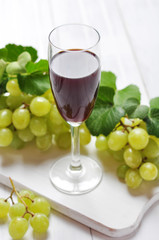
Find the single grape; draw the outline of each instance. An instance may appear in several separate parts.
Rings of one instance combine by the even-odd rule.
[[[129,168],[126,164],[124,164],[120,165],[117,169],[117,176],[121,179],[125,179],[125,177],[126,173]]]
[[[125,179],[127,186],[133,189],[135,189],[139,187],[142,182],[142,179],[140,175],[138,170],[136,169],[128,169],[125,175]]]
[[[2,218],[6,217],[9,211],[10,205],[8,201],[4,201],[6,200],[2,198],[0,198],[0,218]]]
[[[125,163],[130,167],[134,169],[134,168],[138,168],[142,162],[142,156],[140,152],[140,151],[134,149],[130,147],[129,147],[125,149],[124,153],[123,157],[124,156]]]
[[[34,138],[34,136],[29,127],[26,128],[21,130],[16,131],[18,132],[18,137],[24,142],[29,142],[33,140]]]
[[[55,135],[55,141],[58,147],[64,149],[68,149],[71,145],[71,134],[68,132],[64,133],[66,132],[62,133],[61,133],[57,135]]]
[[[20,193],[19,193],[23,200],[29,208],[30,204],[31,206],[32,200],[34,200],[35,196],[35,195],[32,191],[28,190],[24,190],[26,189],[22,190],[21,189]],[[18,197],[18,202],[22,202],[21,201]]]
[[[24,143],[18,136],[17,131],[14,131],[13,134],[13,139],[10,145],[12,148],[16,149],[20,149],[24,147]]]
[[[35,200],[33,201],[35,202],[31,203],[30,207],[30,211],[32,211],[34,213],[42,213],[46,215],[47,217],[50,213],[50,205],[46,199],[42,197],[37,197],[33,199]]]
[[[1,128],[0,131],[0,147],[5,147],[10,145],[13,139],[13,135],[12,131],[8,128]]]
[[[141,121],[140,125],[139,123],[139,128],[141,128],[145,130],[146,132],[147,130],[146,123],[143,121]]]
[[[0,110],[0,128],[6,127],[10,125],[12,122],[12,111],[8,109],[2,109],[4,110]]]
[[[64,121],[59,112],[55,104],[51,106],[51,109],[49,115],[49,119],[52,124],[61,125]]]
[[[30,219],[30,223],[34,231],[38,233],[45,233],[47,230],[49,226],[49,221],[46,215],[41,213],[37,213]]]
[[[51,134],[47,134],[43,136],[36,137],[36,144],[37,148],[38,148],[43,151],[45,151],[49,149],[51,147],[52,143],[52,135]]]
[[[6,86],[6,90],[13,96],[20,96],[22,93],[19,87],[19,85],[17,79],[12,79],[8,81]]]
[[[29,106],[32,100],[35,96],[28,94],[23,93],[21,96],[22,96],[23,102],[24,103],[28,104]]]
[[[47,121],[47,125],[49,133],[56,134],[57,135],[64,132],[69,132],[70,131],[70,127],[68,126],[63,122],[63,123],[59,125],[60,124],[51,123],[50,119],[48,117]]]
[[[141,176],[144,180],[149,181],[155,180],[158,174],[158,170],[156,166],[154,166],[156,165],[150,162],[145,162],[147,163],[143,163],[139,169],[139,172]]]
[[[21,67],[17,61],[16,61],[9,63],[6,68],[6,71],[7,73],[12,75],[24,72],[23,68]]]
[[[17,60],[19,64],[22,68],[25,68],[26,64],[31,61],[31,56],[29,52],[25,51],[23,52],[19,55]]]
[[[91,139],[91,135],[89,131],[86,127],[80,126],[79,130],[80,140],[80,144],[82,145],[86,145],[90,143]]]
[[[9,215],[12,220],[14,217],[22,217],[26,211],[24,204],[20,203],[15,203],[17,204],[13,204],[10,208],[9,211]]]
[[[12,110],[13,110],[21,106],[23,102],[23,100],[22,96],[15,96],[9,95],[6,100],[6,103],[8,107]]]
[[[9,232],[10,236],[14,239],[20,239],[24,236],[27,231],[29,226],[28,221],[24,218],[20,217],[16,217],[14,218],[10,221],[9,228]]]
[[[106,136],[105,136],[102,134],[100,134],[96,139],[95,145],[98,150],[103,151],[108,149],[108,142]]]
[[[140,128],[136,128],[134,129],[129,133],[128,137],[128,141],[132,148],[137,149],[135,150],[140,150],[145,148],[147,145],[149,141],[149,136],[148,134],[144,129]]]
[[[37,96],[38,97],[36,97],[31,101],[30,105],[30,109],[33,115],[34,114],[36,116],[40,117],[45,115],[48,114],[51,108],[51,104],[50,103],[46,98]]]
[[[157,143],[152,139],[150,138],[148,143],[146,147],[144,148],[143,152],[144,156],[146,156],[148,158],[154,158],[158,156],[159,156],[159,147]]]
[[[44,136],[47,132],[47,126],[46,119],[42,117],[32,117],[30,121],[30,125],[29,126],[32,133],[36,136]]]
[[[54,102],[55,104],[55,101],[50,87],[42,96],[49,100],[49,102],[53,104]]]
[[[30,114],[28,110],[29,109],[20,108],[16,109],[13,113],[12,118],[13,124],[17,130],[18,128],[19,130],[24,129],[29,125],[30,119]]]
[[[108,138],[108,146],[111,150],[115,151],[119,151],[120,150],[127,144],[128,138],[128,134],[125,130],[125,132],[118,130],[115,131],[111,133],[110,134]]]
[[[6,102],[7,98],[7,96],[5,95],[0,95],[0,110],[4,109],[8,107]]]

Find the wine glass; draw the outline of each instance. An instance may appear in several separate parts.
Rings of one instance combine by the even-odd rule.
[[[102,177],[102,170],[97,162],[88,157],[80,155],[79,127],[90,115],[95,103],[100,80],[101,70],[100,66],[99,49],[100,35],[93,27],[82,24],[66,24],[55,28],[49,33],[49,65],[51,86],[57,107],[61,115],[71,128],[71,155],[63,157],[55,162],[50,171],[50,178],[54,186],[61,191],[70,194],[82,194],[90,191],[98,185]]]

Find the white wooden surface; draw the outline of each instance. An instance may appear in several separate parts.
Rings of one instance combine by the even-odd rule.
[[[38,49],[40,58],[47,58],[47,37],[50,30],[54,27],[60,24],[72,22],[78,22],[90,24],[97,28],[101,34],[102,40],[101,44],[102,56],[102,63],[103,69],[113,71],[118,77],[118,85],[120,89],[130,83],[134,83],[138,85],[142,92],[142,99],[143,103],[148,103],[148,97],[159,96],[158,92],[159,86],[158,80],[159,72],[158,63],[159,65],[159,31],[158,27],[159,15],[159,0],[97,0],[35,0],[0,0],[0,47],[2,47],[7,43],[14,43],[26,45],[33,45]],[[68,239],[91,239],[95,240],[110,239],[87,228],[57,213],[51,214],[51,222],[48,236],[44,236],[43,239],[53,239],[57,240]],[[159,222],[159,208],[157,205],[147,216],[142,226],[135,236],[129,239],[138,240],[158,239],[158,231],[157,222]],[[0,225],[0,239],[9,239],[5,229],[5,225]],[[25,239],[41,239],[32,235],[31,231]],[[0,187],[1,192],[7,194],[8,189]]]

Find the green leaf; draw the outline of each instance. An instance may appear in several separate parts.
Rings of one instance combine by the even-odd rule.
[[[18,56],[23,52],[25,51],[29,52],[32,58],[33,63],[38,58],[37,54],[37,50],[35,48],[28,46],[24,46],[12,44],[9,44],[5,46],[5,48],[0,49],[0,58],[5,59],[3,60],[11,62],[13,61],[17,61]]]
[[[159,119],[155,118],[147,118],[146,120],[147,126],[147,130],[149,135],[153,135],[159,138]]]
[[[139,104],[139,101],[135,98],[129,98],[124,102],[123,107],[128,115],[128,116],[135,111],[135,110]]]
[[[155,118],[159,119],[159,109],[155,108],[151,108],[153,109],[150,109],[150,116],[151,118]]]
[[[46,60],[42,60],[44,59],[40,60],[40,61],[35,63],[31,62],[28,62],[26,66],[26,70],[28,73],[39,72],[47,72],[48,74],[49,64],[48,66],[48,61]]]
[[[150,108],[155,108],[159,109],[159,97],[157,97],[150,100]]]
[[[144,105],[141,105],[137,106],[137,107],[134,112],[132,112],[129,116],[129,118],[137,118],[144,119],[148,116],[149,108],[148,106]]]
[[[116,90],[116,76],[111,72],[102,71],[101,74],[101,79],[100,86],[108,87],[113,89]]]
[[[86,124],[88,128],[92,135],[97,136],[100,134],[103,134],[107,136],[114,128],[116,125],[125,114],[125,110],[122,108],[117,106],[117,107],[106,108],[100,107],[102,108],[95,108],[90,116],[86,122]]]
[[[98,92],[98,98],[102,100],[102,101],[106,103],[110,103],[113,104],[113,99],[115,92],[113,88],[108,87],[100,86]]]
[[[41,95],[47,90],[50,88],[50,84],[49,77],[46,73],[46,75],[40,74],[32,74],[30,75],[18,75],[18,82],[21,90],[26,93],[28,94],[37,95]]]
[[[1,49],[0,50],[0,59],[2,59],[6,61],[7,60],[7,56],[8,52],[7,48],[3,48]]]
[[[120,106],[124,104],[127,100],[127,99],[132,98],[133,98],[137,99],[140,104],[140,100],[141,94],[138,87],[135,85],[130,85],[125,88],[121,90],[117,91],[116,92],[115,96],[114,97],[114,104],[116,105],[120,105]]]
[[[0,95],[6,92],[6,85],[8,81],[8,78],[3,78],[3,80],[0,84]]]

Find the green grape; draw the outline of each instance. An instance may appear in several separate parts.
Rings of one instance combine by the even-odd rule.
[[[136,169],[128,169],[125,175],[125,179],[127,186],[133,189],[135,189],[139,187],[142,182],[142,179],[140,175],[138,170]]]
[[[100,134],[96,139],[95,145],[97,149],[101,151],[109,149],[108,148],[108,142],[106,136],[105,136],[102,134]]]
[[[142,124],[143,121],[140,119],[138,118],[134,118],[136,119],[130,119],[132,122],[132,127],[135,127],[141,124]]]
[[[50,119],[48,117],[47,122],[48,131],[50,132],[50,133],[58,135],[59,134],[65,132],[69,132],[70,131],[70,127],[65,124],[65,122],[63,122],[63,123],[59,125],[60,124],[51,123]]]
[[[24,205],[25,204],[19,203],[15,203],[17,204],[13,204],[10,208],[9,211],[9,215],[12,220],[14,217],[22,217],[26,211],[26,209]]]
[[[32,191],[28,190],[21,190],[20,193],[19,193],[23,200],[29,208],[30,204],[31,206],[32,200],[34,200],[35,196],[35,195]],[[18,197],[18,202],[22,202],[21,201]]]
[[[0,128],[6,127],[10,125],[12,122],[12,114],[11,110],[7,109],[2,109],[4,110],[0,110]]]
[[[5,95],[0,95],[0,110],[4,109],[8,107],[6,102],[7,96]]]
[[[120,165],[117,169],[117,176],[121,179],[125,179],[125,177],[126,173],[129,168],[126,164],[124,164]]]
[[[6,67],[6,62],[2,59],[0,59],[0,81],[2,77]]]
[[[30,211],[32,211],[34,213],[42,213],[46,215],[47,217],[50,213],[50,205],[46,199],[42,197],[37,197],[33,200],[35,201],[30,205]]]
[[[61,133],[57,135],[55,135],[55,141],[58,147],[64,149],[68,149],[71,145],[71,134],[68,132],[64,133]]]
[[[20,149],[24,147],[24,143],[18,136],[17,132],[14,131],[13,134],[13,139],[10,145],[12,148],[16,149]]]
[[[42,117],[35,117],[31,118],[30,122],[30,126],[29,126],[32,133],[36,136],[44,136],[47,132],[47,126],[46,119]]]
[[[141,128],[145,130],[146,132],[147,130],[146,123],[143,121],[141,121],[140,125],[139,123],[139,128]]]
[[[23,100],[22,96],[15,96],[9,95],[6,100],[6,103],[8,107],[12,110],[13,110],[21,106],[23,102]]]
[[[26,64],[31,61],[31,56],[29,52],[25,51],[23,52],[19,55],[17,60],[19,64],[22,68],[25,68]]]
[[[135,150],[140,150],[145,148],[147,145],[149,141],[149,136],[148,134],[144,129],[140,128],[136,128],[134,129],[129,133],[128,137],[128,141],[132,148],[137,149]]]
[[[54,104],[55,102],[51,89],[50,87],[42,96],[49,100],[50,103]]]
[[[7,73],[12,75],[24,72],[23,68],[21,67],[17,61],[16,61],[9,63],[6,68],[6,71]]]
[[[154,140],[157,144],[159,147],[159,138],[155,137],[157,136],[152,136],[151,134],[150,138]]]
[[[30,223],[34,231],[38,233],[45,233],[47,230],[49,226],[49,221],[46,215],[41,213],[37,213],[30,219]]]
[[[125,132],[118,130],[115,131],[111,133],[110,134],[108,138],[108,146],[111,150],[115,151],[119,151],[120,150],[127,144],[128,138],[128,134],[125,130]]]
[[[34,113],[34,115],[39,117],[44,116],[49,113],[50,109],[51,109],[51,105],[49,101],[43,97],[40,97],[39,96],[35,97],[31,102],[30,105],[30,109],[32,113],[33,115]]]
[[[130,147],[129,147],[125,149],[124,153],[123,157],[124,156],[125,163],[130,167],[134,169],[134,168],[138,168],[142,162],[142,156],[140,152],[140,151],[133,149]]]
[[[16,131],[18,132],[18,137],[24,142],[29,142],[33,140],[34,138],[34,136],[29,127],[26,128],[21,130]]]
[[[5,147],[10,145],[13,139],[13,135],[12,131],[8,128],[1,128],[0,131],[0,147]]]
[[[51,106],[51,109],[49,115],[49,119],[52,124],[61,125],[64,121],[59,112],[55,104]]]
[[[10,221],[9,228],[9,232],[10,236],[14,239],[20,239],[24,236],[27,231],[29,226],[28,221],[24,218],[20,217],[16,217],[14,218]]]
[[[158,174],[158,170],[156,166],[154,166],[156,165],[150,162],[145,162],[147,163],[143,163],[139,169],[139,171],[141,176],[144,180],[149,181],[155,180]]]
[[[18,128],[19,130],[24,129],[29,125],[30,119],[30,114],[28,110],[29,109],[20,108],[16,109],[13,113],[12,118],[13,124],[17,130]]]
[[[6,90],[13,96],[20,96],[22,93],[19,87],[19,85],[17,79],[12,79],[8,81],[6,85]]]
[[[80,142],[81,145],[86,145],[90,143],[91,139],[91,135],[89,131],[86,127],[80,126],[79,130]]]
[[[45,151],[49,149],[51,147],[52,143],[52,135],[48,134],[47,134],[43,136],[36,137],[36,144],[37,148],[38,148],[43,151]]]
[[[143,151],[144,156],[146,156],[148,158],[154,158],[158,156],[159,156],[159,147],[157,143],[152,139],[150,137],[149,142]]]
[[[114,159],[118,162],[124,162],[124,160],[123,156],[124,150],[122,149],[118,151],[113,152],[115,151],[113,151],[111,152],[113,156]]]
[[[30,104],[32,100],[35,96],[28,94],[23,93],[21,96],[22,96],[23,102],[24,103],[30,105]]]
[[[9,211],[10,205],[8,201],[4,201],[6,200],[2,198],[0,198],[0,218],[2,218],[6,217]]]

